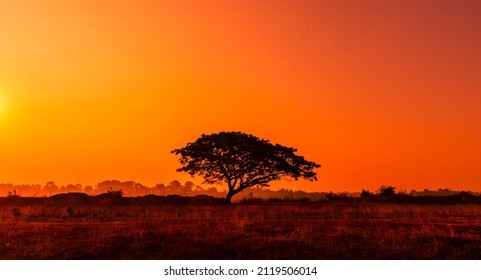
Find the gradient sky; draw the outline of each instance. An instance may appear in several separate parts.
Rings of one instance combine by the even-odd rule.
[[[318,182],[281,183],[276,186],[313,191],[358,191],[362,189],[376,190],[381,185],[392,185],[400,189],[444,188],[481,190],[481,0],[444,1],[440,0],[392,1],[249,0],[243,1],[109,1],[17,0],[0,2],[0,182],[21,183],[43,183],[53,180],[59,184],[75,183],[92,184],[108,179],[133,180],[149,185],[191,178],[174,171],[179,165],[176,157],[168,152],[194,140],[203,133],[238,130],[285,145],[297,147],[300,154],[321,164]]]

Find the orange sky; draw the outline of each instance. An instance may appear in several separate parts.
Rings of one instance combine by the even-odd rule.
[[[240,130],[285,145],[297,147],[302,155],[321,164],[318,182],[283,183],[275,185],[311,191],[358,191],[363,188],[373,190],[382,185],[392,185],[400,189],[444,188],[481,190],[481,0],[442,1],[373,1],[273,1],[109,1],[17,0],[0,2],[0,182],[21,183],[43,183],[53,180],[59,184],[75,183],[92,184],[108,179],[133,180],[149,185],[191,178],[174,171],[179,165],[177,159],[170,151],[196,139],[200,134],[229,130]]]

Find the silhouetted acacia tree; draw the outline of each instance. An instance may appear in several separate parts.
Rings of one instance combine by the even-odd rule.
[[[206,184],[220,184],[224,182],[229,186],[225,201],[230,202],[233,196],[247,188],[255,186],[268,187],[270,182],[287,177],[297,179],[301,178],[311,181],[317,180],[317,175],[314,169],[321,166],[317,163],[305,160],[304,157],[295,154],[297,149],[276,144],[272,144],[268,141],[243,132],[222,132],[208,135],[204,134],[193,143],[188,143],[185,147],[173,150],[172,153],[181,156],[180,161],[182,167],[176,171],[186,172],[193,176],[198,175],[202,176]]]

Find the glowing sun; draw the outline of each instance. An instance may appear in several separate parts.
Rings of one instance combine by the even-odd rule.
[[[1,90],[0,93],[0,117],[3,117],[5,114],[7,110],[7,104],[5,96],[3,92]]]

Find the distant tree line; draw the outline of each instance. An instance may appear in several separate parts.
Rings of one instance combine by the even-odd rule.
[[[219,192],[214,188],[205,189],[189,181],[184,184],[176,180],[173,181],[167,185],[162,184],[158,184],[153,187],[149,187],[137,182],[131,181],[122,182],[117,180],[108,180],[99,183],[95,186],[76,184],[71,184],[63,186],[59,186],[52,181],[48,182],[44,185],[36,184],[24,184],[20,185],[8,184],[0,184],[0,196],[46,197],[58,194],[82,192],[91,195],[95,195],[117,191],[122,191],[123,195],[132,197],[139,196],[143,196],[151,194],[156,195],[169,195],[192,196],[199,194],[204,194],[214,196],[224,195],[226,193]]]
[[[205,188],[188,181],[184,183],[175,180],[166,185],[164,184],[157,184],[151,187],[132,181],[107,180],[99,183],[95,186],[76,184],[70,184],[63,186],[59,186],[52,181],[48,182],[44,185],[36,184],[23,184],[19,185],[9,184],[0,184],[0,197],[14,196],[31,197],[46,197],[58,194],[82,192],[91,195],[98,195],[104,193],[121,192],[123,196],[133,197],[149,195],[167,196],[172,195],[186,196],[206,195],[219,198],[226,197],[226,191],[219,190],[214,187]],[[413,190],[409,193],[402,191],[397,192],[395,187],[389,186],[381,186],[376,192],[372,192],[365,190],[350,193],[346,192],[308,192],[300,190],[291,190],[283,188],[279,190],[272,190],[268,188],[256,187],[247,189],[240,193],[235,197],[235,201],[264,200],[307,200],[311,201],[336,200],[350,198],[367,198],[401,196],[410,196],[414,197],[423,196],[448,196],[460,193],[460,192],[447,189],[429,190],[417,191]],[[469,192],[470,194],[478,196],[481,194],[476,192]]]

